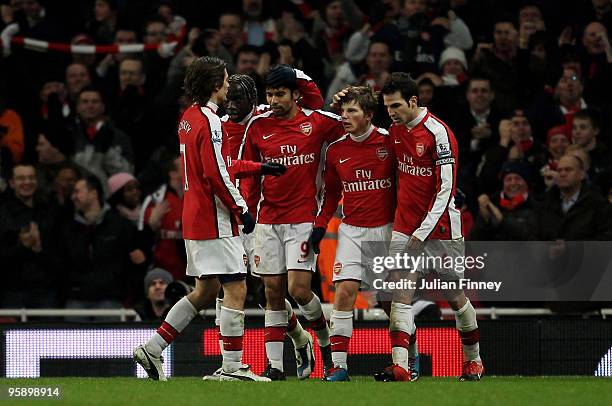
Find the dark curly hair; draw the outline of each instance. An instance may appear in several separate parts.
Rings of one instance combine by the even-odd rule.
[[[389,95],[399,91],[401,95],[407,102],[411,97],[416,96],[418,97],[418,89],[417,84],[414,80],[409,73],[401,72],[393,72],[387,80],[383,86],[380,93],[380,97],[382,98],[382,95]]]
[[[197,59],[190,64],[187,69],[184,81],[184,87],[185,93],[192,101],[202,105],[207,103],[212,93],[222,87],[225,78],[226,62],[216,57],[206,56]]]

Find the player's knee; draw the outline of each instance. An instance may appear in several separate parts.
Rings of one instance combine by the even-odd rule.
[[[312,292],[309,286],[295,284],[289,286],[289,293],[292,298],[297,302],[301,304],[305,304],[309,302],[312,298]]]
[[[356,293],[342,284],[338,284],[335,294],[335,300],[339,308],[345,308],[347,307],[351,308],[355,301],[356,297]]]

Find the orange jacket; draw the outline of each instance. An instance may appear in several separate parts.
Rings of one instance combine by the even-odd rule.
[[[7,127],[8,131],[4,136],[0,136],[0,147],[7,147],[11,152],[14,164],[20,162],[23,156],[24,148],[24,135],[22,121],[18,114],[14,110],[7,109],[0,117],[0,126]]]

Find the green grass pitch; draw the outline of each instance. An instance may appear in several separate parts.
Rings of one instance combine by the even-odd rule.
[[[240,382],[204,382],[196,377],[190,378],[172,378],[167,383],[133,378],[52,378],[30,379],[0,379],[0,384],[5,396],[7,387],[61,386],[62,398],[55,400],[0,400],[0,406],[15,404],[49,405],[58,404],[87,405],[219,405],[226,406],[249,405],[310,405],[419,405],[552,405],[612,405],[612,379],[588,377],[485,377],[481,382],[460,382],[450,378],[423,378],[413,383],[378,383],[367,377],[354,377],[350,383],[329,383],[312,380],[301,382],[295,380],[268,383]]]

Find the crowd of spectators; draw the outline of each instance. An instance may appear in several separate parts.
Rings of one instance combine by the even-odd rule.
[[[392,71],[409,71],[418,82],[420,103],[450,125],[459,141],[459,184],[462,194],[461,210],[467,220],[464,231],[467,239],[490,241],[529,240],[612,240],[612,47],[608,34],[612,28],[611,0],[544,0],[520,1],[471,0],[251,0],[215,2],[192,0],[91,0],[87,1],[1,0],[0,31],[18,24],[18,36],[78,45],[179,43],[172,53],[160,50],[141,53],[86,54],[33,51],[5,43],[0,63],[0,185],[0,307],[137,308],[159,317],[164,309],[158,294],[171,280],[184,280],[185,256],[181,233],[181,167],[176,129],[179,116],[189,102],[181,92],[186,66],[199,56],[214,55],[226,61],[230,73],[250,74],[258,87],[259,102],[265,103],[264,79],[269,67],[282,62],[303,70],[315,80],[329,106],[333,94],[347,85],[368,85],[378,92]],[[390,123],[383,108],[375,117],[375,124],[386,128]]]

